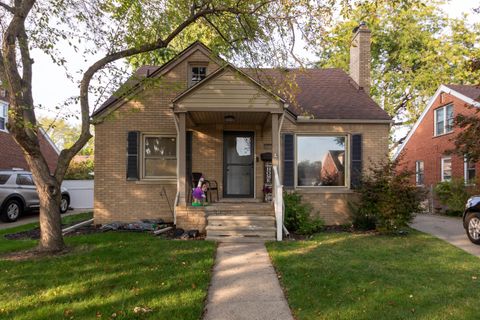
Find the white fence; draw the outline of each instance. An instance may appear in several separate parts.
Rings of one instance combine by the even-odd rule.
[[[87,208],[93,208],[94,190],[94,180],[64,180],[62,186],[67,188],[71,198],[70,205],[73,208],[78,208],[82,209]]]

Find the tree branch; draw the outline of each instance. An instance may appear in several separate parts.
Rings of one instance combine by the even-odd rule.
[[[9,12],[13,14],[15,14],[15,9],[12,7],[8,5],[3,2],[0,1],[0,7],[2,7]]]
[[[60,183],[71,160],[75,154],[79,152],[92,136],[90,132],[89,90],[91,80],[95,74],[109,63],[138,54],[152,51],[167,47],[169,43],[185,29],[199,19],[212,14],[221,13],[229,13],[237,15],[242,14],[253,14],[269,3],[274,0],[268,0],[251,9],[243,10],[238,7],[215,7],[211,5],[211,2],[207,1],[199,5],[193,4],[190,15],[180,24],[164,39],[159,38],[152,42],[142,45],[111,53],[98,60],[86,70],[80,83],[80,102],[82,125],[80,137],[70,148],[62,150],[59,156],[55,176]]]

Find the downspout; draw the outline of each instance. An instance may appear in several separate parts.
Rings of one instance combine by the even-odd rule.
[[[177,190],[174,203],[173,216],[173,222],[175,226],[176,224],[176,211],[179,199],[180,182],[178,178],[180,165],[178,159],[177,160],[176,172],[177,178]],[[178,141],[180,133],[178,120],[177,116],[174,112],[174,105],[173,103],[169,106],[172,110],[175,126],[177,134],[176,145],[176,153],[178,156],[179,152],[179,148]]]

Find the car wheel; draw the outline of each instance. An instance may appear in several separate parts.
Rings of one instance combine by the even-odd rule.
[[[0,216],[0,219],[5,222],[13,222],[17,220],[18,218],[22,213],[23,208],[21,203],[17,200],[12,199],[12,200],[7,201]]]
[[[62,213],[66,213],[68,211],[69,203],[69,198],[67,196],[63,195],[62,196],[60,204],[60,212]]]
[[[480,245],[480,213],[475,212],[470,214],[469,214],[466,220],[466,229],[467,235],[471,242],[475,244]]]

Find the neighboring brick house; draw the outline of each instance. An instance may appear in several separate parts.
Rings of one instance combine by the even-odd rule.
[[[480,86],[466,85],[441,85],[408,135],[405,141],[395,154],[395,158],[400,157],[400,166],[416,173],[412,178],[412,183],[430,188],[435,186],[439,182],[454,179],[464,179],[469,184],[473,184],[478,178],[478,173],[480,169],[480,162],[474,163],[465,158],[450,154],[446,151],[454,149],[454,140],[460,129],[454,126],[454,119],[459,114],[474,115],[480,106]]]
[[[322,217],[327,224],[342,224],[349,220],[348,202],[355,197],[352,186],[356,185],[362,170],[387,157],[391,118],[368,95],[370,84],[370,31],[362,24],[355,31],[351,49],[351,76],[339,69],[239,69],[216,56],[201,43],[195,43],[161,67],[146,66],[139,69],[119,95],[114,95],[93,114],[96,121],[101,121],[95,128],[95,190],[94,213],[95,223],[156,218],[175,221],[178,227],[206,230],[208,238],[240,237],[281,238],[281,187],[299,192],[314,208],[312,214]],[[201,172],[205,178],[218,185],[219,200],[207,207],[191,207],[191,172]],[[321,178],[322,162],[329,152],[335,153],[336,168],[343,171],[326,186]],[[273,175],[273,203],[264,203],[265,175],[268,183]],[[266,159],[270,153],[272,167],[259,159]]]
[[[6,124],[8,120],[8,100],[6,95],[6,91],[0,88],[0,169],[4,169],[21,168],[27,170],[29,168],[24,157],[23,152],[19,145],[15,141],[6,128]],[[41,150],[47,161],[50,170],[52,173],[55,169],[59,152],[57,148],[45,132],[42,129],[39,138]]]

